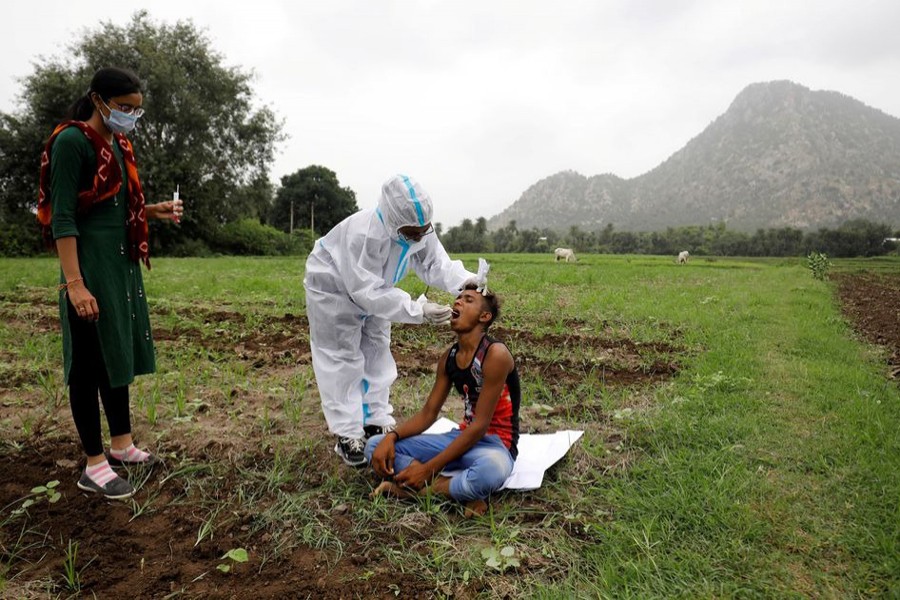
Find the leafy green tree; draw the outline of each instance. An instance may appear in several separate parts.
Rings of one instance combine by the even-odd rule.
[[[624,254],[637,253],[640,248],[640,234],[632,232],[623,231],[613,233],[610,246],[613,253],[620,254]]]
[[[592,244],[591,242],[592,234],[585,232],[577,225],[571,225],[568,234],[565,238],[565,242],[567,246],[579,252],[586,252]]]
[[[536,230],[537,234],[535,250],[540,253],[552,252],[556,247],[560,246],[561,243],[559,234],[551,229],[545,228],[544,229]]]
[[[665,233],[659,232],[654,232],[649,234],[648,245],[649,243],[648,251],[650,254],[659,255],[665,255],[676,254],[680,251],[676,251],[671,234],[672,230],[670,227]]]
[[[359,210],[354,192],[348,187],[341,187],[335,172],[321,166],[312,165],[281,178],[281,186],[276,194],[274,205],[270,214],[270,224],[286,233],[299,228],[308,228],[319,234],[324,234],[343,219]]]
[[[11,115],[0,113],[0,238],[0,254],[8,256],[34,254],[42,247],[40,229],[32,211],[36,204],[40,154],[43,142],[48,132],[36,125],[37,117],[33,114]]]
[[[891,235],[891,228],[886,224],[873,222],[863,219],[856,219],[845,222],[838,229],[853,241],[848,256],[862,256],[871,257],[885,254],[888,250],[883,241]]]
[[[532,253],[545,251],[551,247],[547,239],[541,240],[542,236],[540,232],[536,227],[528,230],[524,230],[520,232],[521,244],[521,248],[523,252]]]
[[[475,247],[475,240],[474,225],[469,218],[463,220],[461,224],[457,226],[449,228],[445,234],[441,238],[442,243],[448,252],[474,252],[478,250]]]
[[[476,222],[475,227],[475,231],[477,251],[484,252],[493,252],[493,241],[491,237],[488,233],[487,220],[485,217],[479,217]]]
[[[67,56],[41,60],[30,75],[24,77],[18,113],[0,115],[0,216],[7,223],[24,224],[34,220],[31,212],[36,202],[40,151],[52,128],[64,118],[70,105],[87,91],[92,74],[102,66],[119,66],[133,70],[143,81],[145,113],[132,137],[148,203],[170,198],[177,184],[186,205],[181,227],[157,227],[150,236],[156,250],[170,248],[184,241],[213,240],[221,225],[247,217],[264,218],[271,204],[271,187],[268,182],[268,166],[273,160],[275,145],[283,140],[280,122],[269,107],[254,108],[252,76],[236,67],[223,66],[223,57],[213,50],[207,37],[190,21],[173,24],[155,23],[145,11],[140,11],[123,27],[106,21],[69,47]]]
[[[475,223],[468,219],[464,219],[460,225],[449,229],[441,238],[442,243],[448,252],[461,252],[465,253],[484,252],[491,252],[493,248],[493,237],[487,233],[487,220],[483,217],[479,217]]]
[[[808,236],[805,242],[807,248],[811,251],[823,252],[833,257],[878,256],[886,253],[890,250],[884,243],[884,239],[890,236],[891,229],[888,225],[876,223],[861,219],[857,219],[844,222],[838,229],[832,230],[823,228]]]
[[[745,256],[749,255],[750,243],[749,237],[746,233],[729,230],[722,230],[711,245],[710,250],[713,255],[724,256]]]
[[[606,226],[595,234],[595,251],[599,253],[606,253],[611,252],[611,246],[614,230],[614,225],[611,223],[607,223]]]
[[[506,226],[494,232],[492,236],[494,251],[502,253],[513,253],[521,251],[522,243],[515,220],[511,220]]]

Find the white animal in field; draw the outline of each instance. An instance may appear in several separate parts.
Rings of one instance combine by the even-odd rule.
[[[680,264],[686,264],[688,261],[689,256],[690,256],[688,251],[681,251],[678,255],[677,259],[677,263]]]
[[[572,249],[564,248],[556,248],[554,254],[555,252],[555,259],[557,262],[563,258],[566,262],[577,262],[577,259]]]

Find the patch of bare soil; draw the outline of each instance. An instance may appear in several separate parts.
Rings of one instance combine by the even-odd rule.
[[[490,333],[507,344],[516,358],[522,377],[534,372],[557,388],[581,384],[586,378],[593,378],[605,385],[632,385],[657,382],[675,375],[679,369],[677,357],[684,349],[668,342],[640,343],[611,333],[608,327],[597,332],[580,330],[574,322],[571,333],[536,335],[529,331],[496,326]],[[158,328],[154,330],[154,340],[196,344],[212,351],[237,354],[239,358],[249,361],[255,369],[278,364],[311,364],[311,358],[308,334],[308,322],[304,316],[284,315],[253,328],[227,328],[219,325],[244,323],[245,317],[237,312],[215,312],[204,315],[203,329],[187,328],[176,330]],[[434,373],[436,362],[451,342],[433,339],[424,342],[414,334],[422,328],[409,325],[395,325],[392,349],[400,376]]]
[[[864,274],[838,274],[831,277],[836,281],[843,314],[853,324],[854,328],[870,342],[885,347],[888,351],[888,366],[890,378],[900,378],[900,275],[879,275],[863,273]]]
[[[255,369],[280,363],[311,364],[308,335],[308,322],[305,316],[284,315],[250,327],[236,327],[246,323],[246,317],[238,312],[216,311],[202,314],[203,325],[199,328],[185,327],[176,330],[160,327],[154,329],[154,341],[171,342],[198,345],[211,351],[228,354],[232,353],[250,362]]]
[[[0,456],[0,506],[14,505],[36,485],[57,478],[62,499],[52,504],[43,499],[29,508],[28,528],[19,530],[24,519],[6,521],[0,533],[0,559],[18,561],[5,593],[19,597],[33,580],[52,581],[58,590],[65,591],[63,564],[69,539],[78,541],[77,565],[81,568],[81,587],[109,598],[162,598],[172,594],[193,598],[425,598],[434,596],[434,589],[418,576],[398,574],[360,547],[349,546],[343,557],[337,558],[326,551],[303,547],[262,564],[267,533],[247,534],[250,513],[223,526],[217,525],[212,538],[200,544],[194,544],[206,514],[198,505],[185,502],[182,486],[168,480],[166,466],[159,467],[137,497],[158,492],[154,510],[135,518],[135,507],[128,501],[111,501],[80,491],[74,484],[80,474],[80,447],[74,442],[27,448],[18,456]],[[250,561],[233,565],[230,574],[217,570],[224,554],[237,545],[249,550]],[[12,513],[7,508],[1,518],[8,519]],[[21,594],[16,594],[18,582],[22,582]]]
[[[628,338],[596,336],[576,333],[562,335],[554,334],[535,335],[525,330],[508,330],[501,327],[494,333],[509,346],[522,373],[534,372],[555,386],[574,386],[592,378],[605,385],[633,385],[655,382],[669,378],[678,372],[677,356],[685,350],[665,342],[647,343],[637,343]]]

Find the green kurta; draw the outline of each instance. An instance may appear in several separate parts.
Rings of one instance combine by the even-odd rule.
[[[99,320],[95,323],[111,388],[129,385],[137,375],[155,372],[155,357],[149,321],[149,314],[140,265],[131,260],[128,251],[126,219],[128,208],[127,185],[124,181],[121,190],[115,197],[96,204],[85,214],[76,212],[78,191],[90,187],[96,166],[96,157],[92,144],[78,128],[70,127],[58,134],[51,151],[51,173],[52,231],[54,239],[77,235],[78,258],[85,287],[95,296],[99,310]],[[68,384],[72,363],[72,347],[65,291],[58,297],[63,336],[64,378]],[[125,174],[125,166],[119,146],[114,143],[113,149],[120,168]],[[65,281],[61,272],[61,283]]]

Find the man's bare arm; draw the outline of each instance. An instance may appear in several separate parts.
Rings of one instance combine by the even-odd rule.
[[[393,432],[385,435],[373,453],[371,462],[373,468],[377,474],[383,477],[388,477],[394,474],[393,466],[395,454],[394,444],[400,439],[422,433],[434,423],[450,391],[451,383],[445,369],[447,357],[449,353],[449,348],[439,360],[435,382],[423,407],[411,418],[395,428]]]
[[[508,375],[514,367],[514,362],[508,349],[502,344],[493,344],[486,354],[483,365],[483,385],[476,408],[473,420],[459,436],[441,452],[431,460],[423,464],[414,464],[395,476],[395,481],[399,484],[419,489],[444,469],[446,465],[460,457],[477,443],[486,434],[502,392]]]
[[[451,382],[446,372],[446,363],[449,352],[449,348],[441,357],[437,365],[435,382],[425,403],[419,411],[409,419],[394,429],[401,439],[422,433],[430,427],[436,420],[449,394],[451,387]]]

